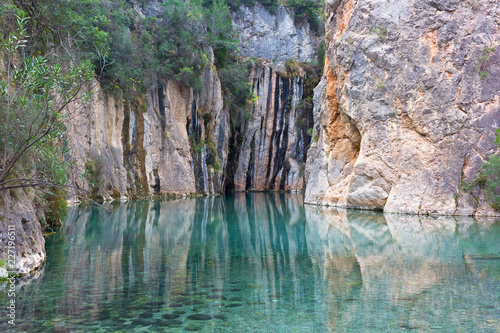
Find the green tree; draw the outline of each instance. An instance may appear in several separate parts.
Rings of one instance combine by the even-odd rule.
[[[67,115],[63,111],[68,104],[87,94],[82,94],[85,83],[91,80],[93,71],[90,61],[83,61],[75,65],[62,66],[59,62],[52,63],[44,55],[33,56],[24,50],[28,45],[27,27],[29,19],[25,11],[18,9],[15,16],[17,29],[9,34],[1,43],[6,62],[6,67],[1,74],[0,89],[0,145],[0,190],[30,187],[35,187],[44,190],[66,186],[67,171],[64,155],[67,151],[64,136],[65,130],[64,119]]]
[[[317,52],[317,64],[321,72],[323,71],[325,63],[326,52],[325,43],[324,41],[321,41]]]

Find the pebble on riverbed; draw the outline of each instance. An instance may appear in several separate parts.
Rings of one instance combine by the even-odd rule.
[[[168,306],[171,308],[182,307],[185,305],[178,303],[173,303]]]

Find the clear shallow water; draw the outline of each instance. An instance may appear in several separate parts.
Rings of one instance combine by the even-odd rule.
[[[145,201],[111,205],[111,213],[97,207],[71,208],[61,231],[47,240],[47,263],[37,278],[26,282],[18,289],[16,331],[84,332],[101,331],[146,332],[171,332],[191,330],[212,332],[500,332],[500,221],[420,217],[353,211],[337,211],[303,204],[301,194],[242,194],[161,202]],[[6,291],[0,291],[0,303],[7,304]],[[0,330],[10,329],[3,314]],[[188,319],[195,314],[208,320]]]

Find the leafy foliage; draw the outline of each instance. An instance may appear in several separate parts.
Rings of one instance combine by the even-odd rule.
[[[107,24],[107,19],[101,7],[101,0],[83,0],[79,1],[53,0],[14,1],[15,5],[6,0],[2,8],[5,13],[4,20],[1,25],[3,29],[10,30],[16,22],[10,22],[15,16],[17,10],[22,10],[30,19],[26,24],[27,33],[30,37],[29,42],[25,47],[25,53],[43,55],[52,62],[67,63],[77,63],[83,60],[88,60],[104,54],[107,50],[108,34],[100,28]]]
[[[100,192],[101,188],[101,184],[105,182],[103,171],[103,165],[102,160],[98,155],[87,160],[85,164],[85,169],[81,176],[82,178],[87,180],[91,187],[91,197],[94,199],[102,199],[102,196]]]
[[[142,17],[125,2],[113,0],[104,9],[109,23],[103,27],[110,37],[110,48],[105,59],[99,59],[100,63],[97,68],[104,68],[98,73],[108,86],[119,88],[127,93],[126,97],[142,92],[156,80],[157,76],[171,78],[200,92],[202,84],[202,73],[212,62],[211,48],[214,52],[216,68],[227,68],[230,55],[236,51],[237,41],[232,30],[229,8],[224,0],[198,1],[171,0],[160,3],[159,12],[152,16]]]
[[[224,101],[231,111],[231,124],[233,128],[238,127],[242,121],[249,118],[249,115],[246,109],[247,104],[256,98],[253,93],[251,85],[248,81],[248,78],[253,65],[253,63],[249,60],[238,59],[235,55],[232,55],[227,65],[219,70],[219,75],[224,93]]]
[[[475,187],[479,186],[485,190],[489,203],[495,210],[500,211],[500,156],[498,153],[490,156],[488,161],[484,162],[478,175],[474,181],[463,184],[462,188],[472,192]],[[495,143],[500,149],[500,129],[496,129],[496,138]]]
[[[3,121],[0,125],[0,190],[27,187],[51,188],[65,185],[67,172],[64,162],[64,155],[67,151],[64,135],[65,128],[63,122],[65,116],[62,112],[66,105],[78,98],[85,82],[92,79],[92,68],[90,62],[84,60],[76,65],[64,66],[60,63],[48,61],[47,57],[30,55],[27,49],[28,43],[27,35],[29,19],[26,12],[19,9],[16,16],[17,29],[11,32],[2,42],[2,50],[6,57],[6,68],[0,77],[5,78],[0,81],[0,117]]]
[[[321,41],[317,52],[317,64],[321,71],[323,71],[325,63],[326,52],[325,43],[324,41]]]
[[[324,6],[321,1],[313,0],[286,0],[284,3],[286,6],[294,10],[296,20],[303,18],[307,20],[314,31],[318,31],[320,27],[320,22],[318,18],[322,9]]]
[[[228,3],[234,10],[238,9],[240,5],[244,5],[248,7],[253,7],[256,3],[260,3],[272,13],[276,13],[277,8],[280,3],[278,0],[229,0]]]

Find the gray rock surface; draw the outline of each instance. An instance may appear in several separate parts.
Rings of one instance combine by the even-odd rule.
[[[312,110],[306,106],[304,92],[304,73],[290,78],[285,77],[279,72],[284,70],[283,64],[274,65],[268,62],[255,67],[251,75],[251,81],[254,93],[258,97],[249,111],[249,119],[243,123],[241,133],[243,137],[242,143],[238,148],[238,157],[236,171],[234,177],[235,190],[299,190],[304,188],[304,171],[308,148],[311,141],[311,136],[308,130],[313,124]]]
[[[40,221],[44,217],[39,215],[40,213],[35,204],[35,197],[33,193],[20,191],[5,191],[0,194],[0,259],[5,265],[5,269],[12,273],[23,275],[28,274],[41,267],[45,259],[46,255],[44,246],[45,242]],[[14,254],[8,250],[15,251],[15,268],[11,269],[8,265],[9,255]],[[14,242],[16,248],[8,249],[9,241]],[[12,231],[8,226],[13,226],[14,235],[7,234]],[[14,236],[14,240],[8,238]],[[7,272],[3,271],[4,275]]]
[[[293,59],[297,61],[310,61],[315,59],[319,41],[314,31],[312,31],[307,21],[303,20],[295,22],[293,11],[281,5],[277,9],[275,14],[270,13],[266,8],[257,3],[252,9],[242,5],[238,11],[232,13],[233,28],[236,32],[241,43],[240,48],[240,55],[246,57],[251,57],[282,61],[289,59]]]
[[[157,193],[179,194],[220,192],[223,182],[224,169],[226,165],[229,136],[229,118],[228,111],[223,104],[220,82],[215,71],[207,69],[204,76],[204,87],[202,92],[195,96],[192,89],[186,88],[172,81],[158,79],[158,87],[153,87],[144,95],[129,102],[108,93],[100,92],[93,95],[89,103],[82,105],[73,104],[69,109],[68,128],[68,140],[70,145],[72,158],[76,163],[72,178],[75,185],[85,193],[92,193],[90,178],[82,177],[90,161],[95,164],[99,174],[99,192],[105,199],[118,198],[123,199]],[[219,165],[218,172],[214,167],[216,161]]]
[[[483,161],[496,150],[494,143],[494,130],[500,126],[500,4],[496,1],[418,1],[344,0],[327,2],[326,40],[328,61],[324,81],[316,90],[315,130],[319,131],[320,140],[308,153],[306,202],[311,203],[383,210],[387,212],[426,214],[462,214],[493,215],[497,214],[487,205],[484,192],[476,191],[473,196],[461,189],[461,183],[475,178]]]

